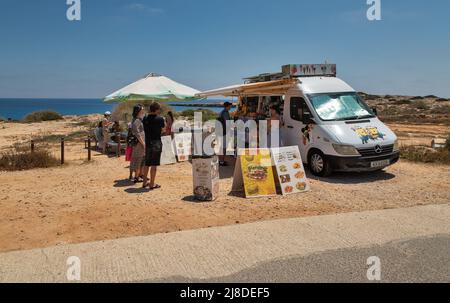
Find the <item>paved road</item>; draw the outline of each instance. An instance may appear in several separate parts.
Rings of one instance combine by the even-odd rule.
[[[268,281],[272,282],[321,281],[365,281],[367,256],[377,256],[381,258],[382,281],[448,281],[449,268],[450,204],[443,204],[400,209],[372,211],[260,222],[254,223],[106,241],[61,246],[0,254],[0,282],[67,282],[68,258],[75,255],[81,262],[81,282],[114,282],[190,280],[195,281]]]
[[[301,256],[272,261],[260,264],[254,267],[226,277],[203,280],[196,280],[179,277],[173,277],[162,280],[149,280],[140,282],[197,283],[207,283],[211,282],[218,283],[303,283],[325,282],[330,283],[340,282],[349,283],[355,282],[362,283],[374,283],[367,278],[367,259],[372,256],[377,256],[380,260],[381,283],[388,283],[392,282],[401,283],[426,283],[430,282],[445,283],[450,283],[450,236],[439,236],[427,238],[419,238],[407,241],[398,241],[366,248],[354,248],[329,251],[308,256]]]

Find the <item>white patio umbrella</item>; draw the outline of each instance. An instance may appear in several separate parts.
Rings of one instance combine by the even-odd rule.
[[[197,99],[195,95],[200,93],[200,91],[194,89],[176,82],[164,76],[152,73],[139,80],[105,97],[104,102],[122,102],[135,100],[146,101],[144,100],[165,101],[181,101]]]

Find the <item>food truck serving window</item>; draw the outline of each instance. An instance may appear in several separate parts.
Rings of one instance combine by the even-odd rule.
[[[303,121],[303,116],[305,112],[310,113],[310,111],[305,101],[302,97],[292,97],[290,103],[290,115],[293,120],[299,121]]]

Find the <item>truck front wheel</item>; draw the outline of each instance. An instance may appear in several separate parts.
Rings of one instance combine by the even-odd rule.
[[[309,167],[312,174],[316,176],[323,177],[329,176],[332,172],[332,169],[330,163],[326,158],[323,153],[317,150],[313,150],[309,155],[308,160]]]

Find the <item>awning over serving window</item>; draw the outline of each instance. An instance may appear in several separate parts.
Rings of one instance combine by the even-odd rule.
[[[261,95],[284,95],[286,91],[298,83],[298,79],[282,79],[284,80],[279,80],[262,82],[246,84],[236,85],[203,92],[195,95],[200,98],[204,98],[214,96],[224,96],[228,97],[246,95],[250,96],[252,95],[256,96]]]

